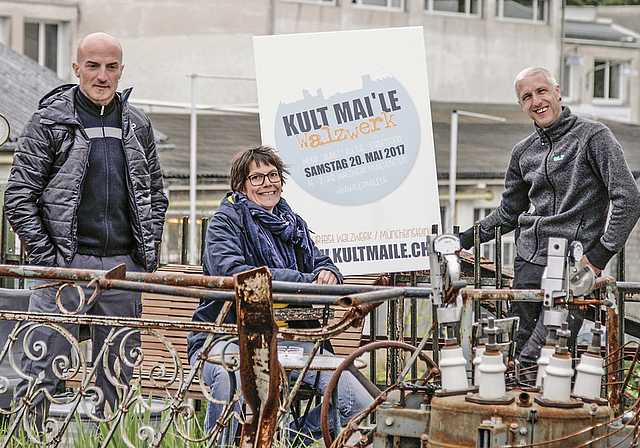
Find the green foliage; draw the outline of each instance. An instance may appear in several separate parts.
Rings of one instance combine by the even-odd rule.
[[[138,405],[124,415],[108,446],[113,447],[123,447],[127,446],[123,439],[126,438],[136,446],[150,446],[150,440],[144,441],[140,440],[139,434],[144,434],[144,427],[154,427],[157,431],[160,425],[168,416],[168,410],[163,412],[161,416],[154,423],[151,410],[152,398],[148,396],[147,407],[143,409]],[[92,448],[100,445],[101,441],[105,439],[109,432],[109,425],[105,423],[96,424],[93,420],[83,419],[77,412],[71,424],[77,424],[76,432],[68,428],[59,446],[66,446],[74,448]],[[197,448],[206,444],[188,443],[180,436],[172,425],[163,439],[160,446],[164,448]],[[9,447],[32,448],[41,448],[42,445],[37,444],[28,439],[22,428],[19,428],[17,433],[13,437]],[[194,439],[202,437],[204,433],[204,416],[200,411],[190,422],[188,435]],[[0,441],[3,441],[8,431],[9,421],[5,418],[0,427]]]
[[[637,363],[632,363],[631,361],[625,360],[623,374],[627,374],[630,368],[633,368],[633,372],[632,372],[628,383],[627,388],[624,392],[638,399],[638,392],[640,385],[640,365]]]
[[[133,408],[124,416],[108,446],[118,448],[127,446],[121,432],[124,427],[124,436],[136,446],[145,447],[150,445],[150,441],[141,441],[138,436],[141,429],[150,426],[155,426],[157,431],[160,422],[152,419],[152,412],[146,408],[142,413]],[[80,414],[76,413],[73,423],[81,422],[74,433],[70,431],[59,445],[72,448],[92,448],[100,445],[109,432],[109,425],[104,423],[97,424],[93,421],[81,418]],[[164,437],[160,446],[164,448],[198,448],[206,446],[209,441],[199,443],[187,442],[180,436],[172,426]],[[202,438],[204,434],[204,419],[206,411],[206,402],[194,416],[189,427],[189,436],[194,439]],[[20,427],[9,444],[9,448],[40,448],[44,446],[31,442]],[[300,444],[287,440],[274,442],[273,448],[298,448]],[[9,418],[0,421],[0,442],[4,441],[9,427]],[[316,441],[309,448],[319,448],[323,446],[322,442]],[[168,411],[164,411],[160,421],[164,421],[167,416]],[[146,407],[151,408],[152,400],[149,396]]]

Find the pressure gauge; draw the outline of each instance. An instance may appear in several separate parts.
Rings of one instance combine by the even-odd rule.
[[[9,138],[10,130],[9,122],[7,120],[4,116],[0,114],[0,145],[4,144],[8,139]]]

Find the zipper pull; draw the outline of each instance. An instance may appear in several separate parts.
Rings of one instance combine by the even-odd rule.
[[[100,115],[103,116],[104,114],[104,110],[105,106],[103,105],[102,104],[101,109]]]

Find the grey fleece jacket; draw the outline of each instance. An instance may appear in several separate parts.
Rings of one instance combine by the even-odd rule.
[[[594,266],[603,269],[612,256],[622,249],[640,214],[640,192],[624,157],[622,148],[609,129],[603,124],[580,118],[572,114],[568,107],[563,107],[563,113],[552,126],[543,130],[535,124],[535,132],[514,147],[505,178],[505,189],[499,207],[480,222],[482,243],[494,237],[494,228],[500,226],[503,234],[517,228],[516,241],[518,255],[530,263],[546,265],[548,237],[554,236],[582,242],[586,256]],[[462,234],[463,247],[471,247],[473,227]],[[611,205],[608,225],[606,219]]]

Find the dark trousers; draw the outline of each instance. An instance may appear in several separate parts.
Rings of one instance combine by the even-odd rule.
[[[544,324],[544,309],[541,302],[525,301],[515,301],[510,303],[510,316],[516,316],[520,317],[519,329],[516,336],[516,358],[526,365],[535,365],[540,355],[541,348],[545,345],[548,334],[548,330]],[[514,261],[514,276],[513,289],[540,289],[541,281],[545,266],[530,263],[517,256]],[[568,346],[572,347],[575,343],[585,315],[585,310],[570,310],[567,317],[571,336],[568,341]]]
[[[42,419],[48,412],[50,403],[43,391],[53,395],[59,380],[64,377],[65,365],[71,351],[72,357],[77,356],[65,334],[55,326],[35,325],[27,340],[28,353],[25,349],[21,364],[21,372],[26,376],[16,387],[13,398],[16,403],[27,394],[28,389],[33,382],[37,381],[36,390],[42,390],[31,395],[32,410],[35,414],[35,423],[38,429],[42,431]],[[93,363],[98,366],[95,383],[105,396],[96,405],[95,414],[103,417],[106,402],[115,412],[119,394],[126,392],[133,370],[131,358],[124,362],[120,355],[121,341],[126,349],[121,352],[131,356],[140,345],[140,333],[117,327],[114,341],[103,359],[96,358],[112,327],[108,326],[93,326],[91,330]],[[101,316],[142,317],[141,293],[115,290],[101,290],[92,303],[83,307],[77,314],[88,314]],[[130,256],[100,257],[84,255],[76,255],[69,267],[83,269],[108,270],[125,262],[128,271],[144,271],[143,267],[134,262]],[[35,290],[30,298],[29,312],[61,314],[56,301],[57,286]],[[79,293],[74,287],[65,287],[60,294],[60,299],[66,311],[72,313],[79,307]],[[63,328],[77,338],[78,324],[59,324]],[[93,287],[89,289],[84,285],[85,300],[88,301],[94,291]],[[109,372],[105,372],[105,366],[109,367]]]

